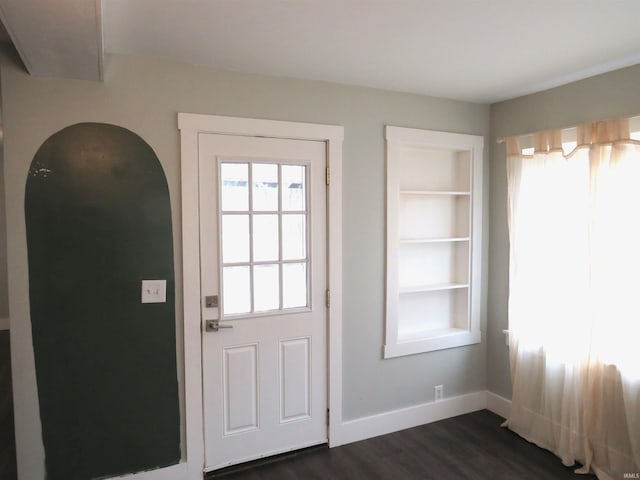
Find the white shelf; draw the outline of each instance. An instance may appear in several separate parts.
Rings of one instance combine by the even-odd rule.
[[[412,342],[420,340],[431,339],[463,334],[467,332],[467,329],[457,328],[442,328],[442,329],[403,331],[399,332],[399,339],[398,343],[400,344],[408,342]]]
[[[459,347],[479,343],[481,342],[481,335],[480,331],[471,331],[464,329],[451,328],[434,331],[416,332],[416,336],[408,337],[393,343],[387,343],[384,347],[384,358],[391,358],[409,355],[449,348]]]
[[[442,237],[440,238],[414,238],[400,239],[399,242],[401,244],[423,244],[438,243],[461,242],[465,242],[470,240],[470,237]]]
[[[424,285],[406,286],[398,288],[398,292],[400,295],[416,293],[432,292],[441,291],[460,289],[469,287],[469,284],[455,283],[445,283],[447,284]]]
[[[470,196],[472,192],[466,191],[449,191],[427,190],[400,190],[400,195],[413,196]]]
[[[387,358],[467,345],[480,342],[480,307],[482,195],[482,160],[483,140],[481,136],[454,134],[387,126],[386,130],[387,150],[387,284],[386,338],[383,355]]]

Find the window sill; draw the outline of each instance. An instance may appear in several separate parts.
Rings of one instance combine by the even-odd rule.
[[[481,343],[481,332],[472,332],[466,329],[452,328],[423,332],[417,332],[399,339],[397,343],[384,345],[384,358],[390,358],[421,353]]]

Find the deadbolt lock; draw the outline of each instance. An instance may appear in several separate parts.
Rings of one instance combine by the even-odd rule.
[[[208,308],[216,308],[219,306],[219,302],[218,295],[208,295],[210,296],[205,296],[205,307]]]

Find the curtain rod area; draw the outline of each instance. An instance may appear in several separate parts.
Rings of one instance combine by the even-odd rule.
[[[522,145],[533,144],[533,136],[537,133],[546,130],[538,130],[540,131],[497,138],[496,143],[500,144],[506,142],[507,138],[518,137]],[[562,128],[561,127],[563,140],[568,142],[576,140],[577,125],[572,127]],[[628,117],[630,124],[631,133],[640,132],[640,115],[636,116]],[[590,122],[594,124],[598,122]],[[599,121],[605,121],[604,119]],[[548,130],[554,130],[553,128]]]

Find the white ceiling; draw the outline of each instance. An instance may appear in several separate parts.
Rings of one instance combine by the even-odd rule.
[[[102,10],[94,8],[94,25],[86,14],[101,0],[68,0],[59,3],[48,0],[0,0],[0,13],[24,60],[26,46],[38,40],[32,58],[55,58],[57,67],[66,63],[81,71],[88,62],[100,79],[101,50],[92,61],[80,53],[92,52],[104,35],[103,49],[107,52],[154,57],[236,71],[344,83],[485,103],[490,103],[530,93],[640,62],[640,1],[636,0],[102,0]],[[63,32],[75,41],[75,50],[63,42],[46,41],[50,35]],[[12,20],[7,6],[22,13]],[[38,16],[46,18],[45,29],[36,21]],[[50,74],[64,76],[60,71],[52,68]],[[30,70],[33,74],[46,75],[40,70]],[[37,63],[28,57],[26,63]]]

